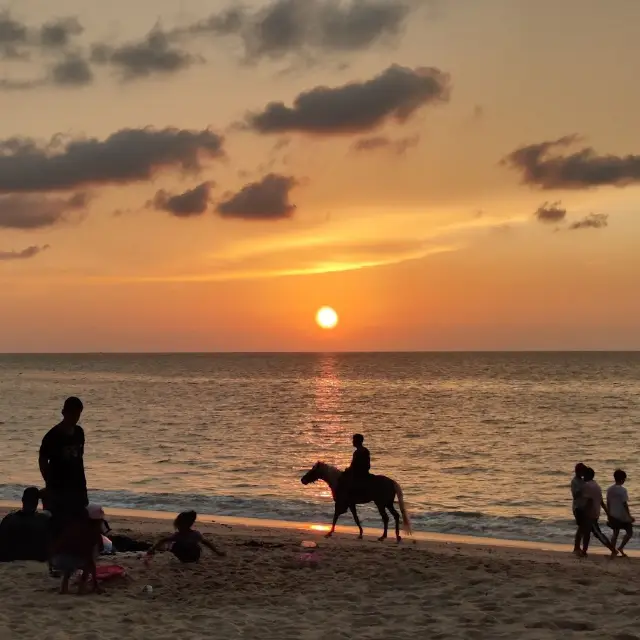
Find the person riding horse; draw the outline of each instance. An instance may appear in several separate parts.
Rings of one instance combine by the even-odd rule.
[[[354,434],[352,441],[355,448],[350,466],[346,469],[340,479],[338,487],[338,492],[342,494],[352,495],[354,494],[358,495],[368,492],[370,485],[371,476],[370,471],[371,464],[370,459],[370,452],[364,445],[364,436],[360,434]]]

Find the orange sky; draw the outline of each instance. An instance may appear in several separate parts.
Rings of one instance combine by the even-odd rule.
[[[640,89],[636,76],[640,6],[637,0],[539,0],[432,0],[362,0],[358,3],[329,0],[276,0],[228,13],[228,3],[196,0],[142,2],[59,0],[44,12],[40,1],[24,0],[0,5],[0,131],[0,275],[2,323],[0,351],[101,351],[529,349],[640,349],[640,297],[637,292],[640,191]],[[314,324],[315,311],[325,303],[337,309],[341,321],[334,331],[322,332]]]

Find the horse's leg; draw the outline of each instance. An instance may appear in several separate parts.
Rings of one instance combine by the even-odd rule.
[[[356,506],[355,504],[350,504],[349,508],[353,516],[355,522],[359,530],[359,534],[358,539],[362,539],[363,537],[363,530],[357,513]]]
[[[402,540],[400,533],[400,516],[398,512],[394,506],[392,502],[387,508],[392,515],[395,521],[395,529],[397,542],[401,542]]]
[[[376,505],[383,521],[384,528],[383,535],[378,539],[381,541],[387,539],[389,518],[386,512],[384,505],[376,503]]]
[[[338,504],[336,502],[334,510],[334,514],[331,528],[329,532],[324,536],[327,538],[331,537],[335,530],[337,521],[339,517],[346,509],[342,508],[343,509],[339,508]]]

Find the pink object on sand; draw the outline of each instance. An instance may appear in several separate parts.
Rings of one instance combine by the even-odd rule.
[[[125,569],[121,566],[117,565],[99,565],[96,569],[96,576],[98,581],[104,581],[119,577],[125,577],[126,573]]]

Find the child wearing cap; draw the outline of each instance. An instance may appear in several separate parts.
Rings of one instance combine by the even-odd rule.
[[[60,593],[65,594],[69,592],[69,582],[71,575],[77,571],[82,570],[79,586],[79,593],[83,593],[86,588],[86,583],[89,575],[92,575],[92,586],[94,591],[99,592],[96,574],[96,560],[102,549],[102,535],[104,512],[101,506],[93,504],[89,504],[83,514],[69,523],[54,545],[53,556],[52,560],[54,567],[63,573]]]

